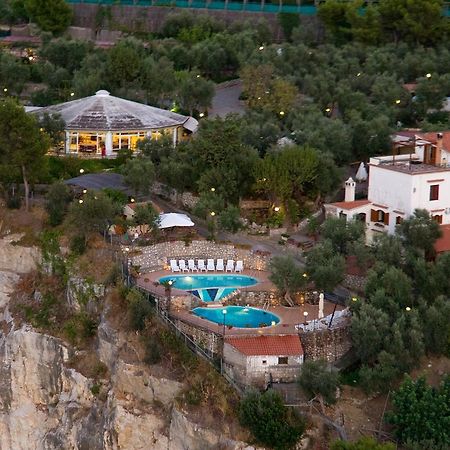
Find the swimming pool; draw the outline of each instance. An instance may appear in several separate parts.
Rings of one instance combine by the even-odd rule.
[[[236,306],[228,306],[224,308],[204,308],[200,307],[192,310],[193,313],[198,316],[218,324],[223,324],[225,318],[225,325],[240,328],[257,328],[275,325],[280,321],[279,317],[272,313],[261,309],[248,307]],[[227,312],[224,314],[224,309]]]
[[[200,275],[173,275],[160,278],[158,282],[173,281],[173,287],[177,289],[184,290],[191,293],[206,302],[215,301],[222,299],[240,287],[254,286],[259,281],[255,278],[243,275],[226,275],[228,274],[212,275],[208,274]]]

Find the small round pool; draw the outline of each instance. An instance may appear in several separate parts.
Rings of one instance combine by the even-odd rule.
[[[206,308],[200,307],[192,310],[193,314],[218,324],[223,324],[225,319],[225,325],[240,328],[258,328],[270,326],[278,324],[280,321],[279,317],[272,313],[261,309],[248,307],[236,306],[228,306],[223,308]],[[224,309],[227,312],[224,314]]]
[[[216,301],[221,299],[227,296],[240,287],[245,287],[252,286],[258,283],[258,279],[249,276],[233,274],[234,275],[222,274],[216,274],[212,275],[208,274],[193,275],[171,275],[160,278],[159,282],[173,281],[173,287],[177,289],[184,290],[196,296],[205,302]]]

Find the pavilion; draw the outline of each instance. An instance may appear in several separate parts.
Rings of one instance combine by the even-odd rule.
[[[95,95],[52,106],[29,110],[30,114],[44,115],[46,112],[50,115],[59,114],[65,122],[65,131],[64,154],[73,156],[102,157],[114,158],[120,150],[136,150],[137,141],[146,138],[157,139],[164,135],[170,135],[174,145],[197,129],[198,123],[196,119],[169,111],[112,96],[107,90],[98,90]]]

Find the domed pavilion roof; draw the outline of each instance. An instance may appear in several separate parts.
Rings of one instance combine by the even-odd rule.
[[[113,131],[138,130],[146,130],[157,129],[182,125],[190,131],[195,131],[198,123],[194,118],[182,115],[154,107],[112,96],[105,90],[98,90],[95,95],[56,105],[40,108],[29,113],[41,115],[45,113],[54,114],[60,114],[65,121],[67,130]]]

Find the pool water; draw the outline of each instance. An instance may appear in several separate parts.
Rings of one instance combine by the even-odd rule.
[[[201,307],[193,309],[192,312],[196,315],[200,317],[219,324],[223,324],[225,318],[225,325],[240,328],[257,328],[275,325],[280,321],[279,317],[272,313],[261,309],[248,307],[236,306],[228,306],[224,308],[205,308]],[[222,312],[226,310],[226,315]]]
[[[216,301],[226,297],[240,287],[245,287],[252,286],[258,283],[258,279],[243,275],[228,275],[224,274],[218,275],[209,275],[173,275],[160,278],[158,282],[173,281],[173,287],[177,289],[184,290],[196,296],[205,302]]]

